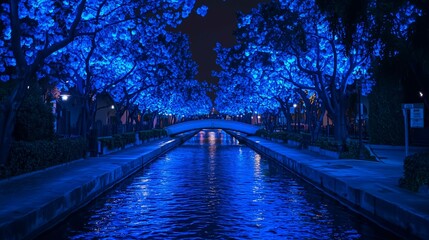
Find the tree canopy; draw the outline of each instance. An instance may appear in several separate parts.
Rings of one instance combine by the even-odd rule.
[[[175,108],[180,108],[179,103],[186,104],[189,111],[204,111],[209,109],[207,99],[196,95],[204,96],[206,89],[195,80],[197,67],[190,54],[188,37],[172,31],[193,11],[200,15],[205,15],[208,9],[204,6],[195,7],[195,0],[138,1],[130,0],[111,1],[101,0],[81,0],[76,3],[67,0],[61,1],[45,1],[27,0],[25,1],[11,1],[1,4],[0,19],[0,28],[3,38],[0,39],[0,84],[8,87],[10,91],[1,98],[0,134],[1,156],[6,156],[10,143],[17,110],[20,106],[27,91],[31,91],[30,82],[44,82],[63,91],[74,90],[81,100],[81,109],[82,134],[85,135],[91,126],[91,120],[96,110],[95,101],[97,94],[104,92],[110,93],[115,100],[130,105],[158,108],[167,101],[176,102]],[[195,101],[192,105],[185,101],[177,101],[181,97]],[[158,99],[157,106],[143,102],[155,102],[147,96]],[[191,86],[192,91],[184,87]],[[0,162],[6,162],[3,157]]]
[[[297,1],[273,1],[261,4],[248,14],[240,14],[236,34],[238,44],[231,49],[224,49],[219,46],[215,48],[218,54],[218,63],[222,70],[213,74],[219,77],[222,91],[217,102],[221,103],[231,101],[239,105],[234,109],[244,109],[254,102],[262,102],[267,99],[277,100],[281,104],[287,103],[294,92],[298,93],[304,101],[314,96],[318,98],[334,122],[337,141],[344,141],[347,136],[345,118],[350,96],[354,92],[358,91],[364,95],[368,95],[374,83],[370,70],[371,63],[378,57],[382,55],[383,43],[374,39],[372,32],[368,32],[365,24],[357,24],[353,32],[353,41],[346,45],[340,33],[331,28],[332,24],[329,20],[329,15],[324,13],[313,0]],[[398,37],[403,37],[409,26],[414,20],[415,9],[411,6],[407,6],[398,10],[396,28]],[[240,94],[233,94],[239,89]],[[307,106],[312,102],[307,101]]]

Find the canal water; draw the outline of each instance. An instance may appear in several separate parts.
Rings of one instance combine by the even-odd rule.
[[[300,180],[270,160],[266,159],[248,147],[241,144],[221,130],[207,130],[201,132],[181,146],[159,158],[146,168],[140,171],[74,214],[51,230],[39,237],[41,239],[395,239],[393,235],[348,210],[310,185]]]

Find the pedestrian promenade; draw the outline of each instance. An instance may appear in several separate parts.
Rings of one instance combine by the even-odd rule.
[[[305,150],[300,150],[281,143],[277,143],[258,137],[236,136],[257,150],[277,160],[295,173],[335,198],[345,205],[398,234],[402,238],[414,238],[429,239],[429,193],[416,193],[400,188],[397,183],[403,174],[403,163],[405,152],[404,147],[397,147],[374,145],[369,146],[381,161],[374,161],[347,159],[334,159]],[[411,148],[410,153],[428,150],[423,148]]]
[[[84,205],[124,178],[135,172],[158,156],[179,145],[191,137],[194,133],[171,138],[164,138],[100,157],[78,160],[62,165],[12,178],[0,180],[0,239],[30,239]]]

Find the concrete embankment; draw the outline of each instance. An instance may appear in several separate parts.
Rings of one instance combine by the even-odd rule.
[[[398,181],[402,174],[402,165],[395,162],[381,162],[347,159],[335,159],[290,147],[258,137],[241,135],[235,132],[227,132],[258,152],[275,160],[297,175],[336,199],[343,204],[362,215],[393,232],[403,239],[429,239],[429,193],[415,193],[398,187]]]
[[[178,146],[193,136],[197,132],[191,132],[174,137],[157,140],[111,154],[99,157],[79,160],[60,166],[13,178],[0,181],[0,239],[31,239],[57,223],[95,198],[119,182],[137,171],[157,157]]]

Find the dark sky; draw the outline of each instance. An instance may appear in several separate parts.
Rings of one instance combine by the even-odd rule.
[[[216,55],[213,49],[217,41],[226,47],[230,47],[234,45],[235,39],[233,32],[236,28],[237,19],[235,14],[239,11],[247,13],[261,2],[265,2],[268,0],[198,0],[196,3],[196,7],[203,5],[205,5],[209,8],[206,16],[202,17],[194,13],[179,26],[180,31],[189,35],[191,44],[191,49],[193,57],[199,66],[199,72],[196,79],[202,81],[204,80],[209,82],[216,83],[217,79],[211,77],[212,70],[216,70]]]

